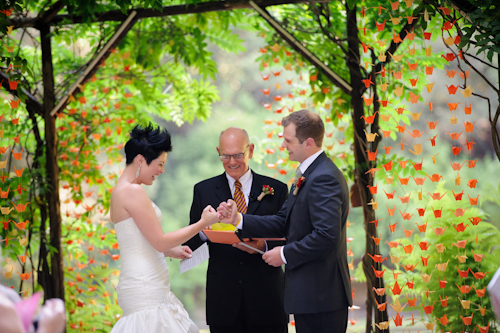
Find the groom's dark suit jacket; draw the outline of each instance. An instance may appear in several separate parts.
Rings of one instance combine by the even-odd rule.
[[[307,314],[339,310],[352,304],[351,286],[347,260],[346,231],[346,223],[349,206],[349,191],[345,180],[341,172],[323,151],[307,169],[303,175],[304,179],[295,196],[293,193],[296,185],[292,185],[289,197],[277,215],[264,217],[244,215],[242,237],[286,237],[286,244],[284,248],[284,255],[287,262],[285,269],[285,309],[287,313],[300,314]]]
[[[207,274],[206,295],[206,316],[208,325],[226,326],[234,324],[243,299],[247,321],[255,325],[275,326],[288,323],[288,317],[285,312],[283,303],[284,275],[281,267],[273,267],[266,264],[260,254],[250,254],[229,245],[212,243],[208,241],[210,257]],[[286,184],[269,177],[263,176],[252,172],[253,178],[248,207],[247,214],[264,215],[276,214],[286,200],[288,192]],[[220,203],[232,198],[226,175],[223,174],[196,184],[194,188],[194,195],[190,215],[190,224],[198,221],[204,208],[209,204],[216,209]],[[193,251],[204,243],[198,234],[186,243]],[[256,199],[262,191],[263,185],[268,185],[274,188],[274,195],[266,195],[260,202]]]

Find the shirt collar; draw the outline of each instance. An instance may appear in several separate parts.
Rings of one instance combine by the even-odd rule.
[[[316,159],[323,151],[321,148],[319,151],[314,154],[310,156],[302,162],[299,166],[300,172],[301,170],[302,175],[305,173],[307,169]]]
[[[251,189],[252,173],[250,167],[247,172],[239,178],[239,180],[242,185],[242,192],[245,193],[249,193],[250,189]],[[234,185],[236,180],[232,177],[226,173],[225,172],[228,182],[228,183],[232,193],[234,191],[235,185]]]

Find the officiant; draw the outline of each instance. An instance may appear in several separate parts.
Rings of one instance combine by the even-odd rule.
[[[206,319],[212,333],[278,333],[287,332],[288,315],[284,311],[284,275],[281,267],[274,267],[266,264],[259,253],[245,246],[235,244],[231,245],[211,243],[201,232],[186,243],[193,251],[207,241],[210,255],[207,274],[206,293]],[[237,204],[238,212],[257,215],[272,215],[277,213],[287,198],[288,192],[286,184],[272,178],[255,173],[249,167],[249,162],[252,158],[255,146],[250,142],[248,134],[244,129],[232,127],[221,132],[217,150],[225,172],[212,178],[202,181],[195,185],[190,215],[190,224],[200,219],[203,208],[207,206],[218,207],[220,203],[232,198]],[[277,245],[276,242],[248,241],[247,245],[263,252]],[[212,229],[234,227],[223,224],[216,225]]]

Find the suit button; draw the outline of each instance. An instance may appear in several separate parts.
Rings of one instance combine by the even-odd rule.
[[[245,262],[240,262],[240,265],[243,265],[244,263]]]
[[[242,280],[239,280],[239,284],[242,284]]]

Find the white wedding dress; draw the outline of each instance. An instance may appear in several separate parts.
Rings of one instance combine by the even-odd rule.
[[[132,217],[115,224],[115,228],[120,250],[121,268],[119,282],[116,288],[117,292],[118,303],[123,311],[123,315],[113,327],[111,333],[143,333],[198,333],[199,329],[192,321],[183,306],[170,289],[170,284],[168,268],[164,255],[153,248],[144,237],[136,225]],[[160,210],[153,202],[153,206],[160,222],[162,218]]]

